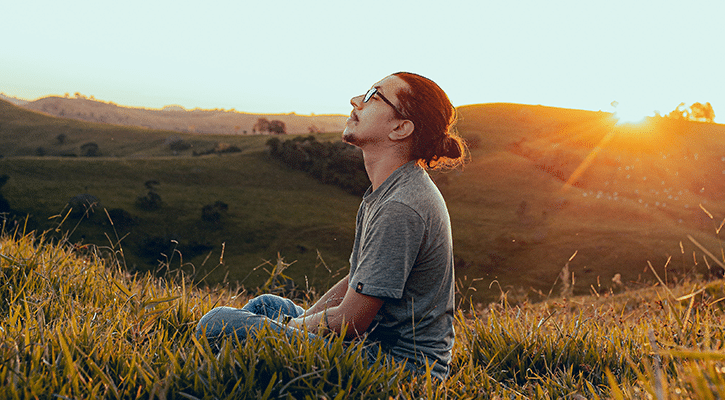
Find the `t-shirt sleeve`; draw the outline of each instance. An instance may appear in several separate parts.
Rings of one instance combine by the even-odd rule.
[[[425,224],[421,216],[408,206],[398,202],[390,201],[380,208],[374,216],[373,214],[362,235],[357,268],[350,280],[350,287],[359,293],[377,297],[401,299],[406,282],[418,255],[425,233]]]

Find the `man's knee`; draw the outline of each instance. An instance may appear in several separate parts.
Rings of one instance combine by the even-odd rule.
[[[263,315],[272,319],[276,318],[281,314],[287,314],[286,310],[291,307],[293,307],[293,303],[286,299],[276,295],[270,294],[262,294],[250,300],[243,308],[243,309],[258,315]]]
[[[235,309],[230,307],[222,306],[213,309],[206,313],[199,321],[196,327],[196,334],[197,338],[206,333],[207,337],[211,334],[215,336],[219,334],[211,331],[220,330],[225,322],[224,316]]]

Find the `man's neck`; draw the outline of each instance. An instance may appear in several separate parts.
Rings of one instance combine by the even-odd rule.
[[[367,174],[372,184],[372,189],[375,190],[397,169],[411,160],[406,158],[388,154],[383,155],[378,153],[376,154],[363,151],[364,162]]]

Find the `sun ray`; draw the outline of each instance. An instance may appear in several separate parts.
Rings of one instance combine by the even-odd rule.
[[[610,130],[588,154],[585,158],[573,172],[561,188],[560,192],[566,192],[586,170],[592,163],[598,154],[612,139],[616,134],[615,130]]]

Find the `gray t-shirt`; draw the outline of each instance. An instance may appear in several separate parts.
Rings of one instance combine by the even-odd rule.
[[[355,242],[350,259],[349,287],[360,293],[385,300],[369,329],[369,338],[380,341],[384,349],[396,358],[405,357],[420,366],[437,362],[433,373],[443,379],[447,374],[454,340],[454,270],[452,240],[449,216],[443,197],[427,173],[413,161],[398,168],[376,191],[368,190],[364,196],[357,215]]]

